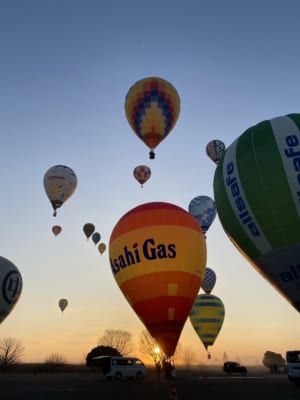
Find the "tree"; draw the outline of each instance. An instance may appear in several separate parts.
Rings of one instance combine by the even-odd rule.
[[[94,357],[103,356],[121,356],[121,353],[117,350],[109,346],[98,346],[94,348],[88,353],[88,354],[86,358],[86,366],[89,367],[99,366],[99,363],[95,360],[93,360]]]
[[[99,346],[107,346],[116,349],[122,356],[129,354],[132,350],[133,347],[132,342],[132,336],[130,332],[119,330],[109,329],[105,331],[103,336],[99,338],[98,343]]]
[[[163,359],[167,357],[165,355],[163,352],[159,347],[156,341],[155,340],[145,328],[140,335],[139,340],[139,348],[141,353],[144,354],[150,358],[154,363],[154,365],[162,364]]]
[[[195,355],[194,351],[190,348],[192,347],[185,347],[183,350],[183,359],[185,363],[187,371],[189,372],[191,369],[192,364],[194,363],[196,358]]]
[[[271,372],[276,372],[276,370],[275,366],[279,365],[283,365],[285,364],[285,360],[282,356],[281,354],[272,352],[271,351],[267,351],[264,353],[263,364],[264,366],[270,369]]]
[[[60,367],[65,365],[66,364],[66,360],[63,356],[58,353],[52,353],[52,354],[48,356],[45,360],[45,364],[50,367]]]
[[[15,338],[9,337],[7,337],[0,340],[0,367],[4,369],[6,369],[10,367],[19,363],[24,352],[24,347],[21,340]]]

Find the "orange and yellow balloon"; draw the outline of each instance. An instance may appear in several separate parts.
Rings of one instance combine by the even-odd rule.
[[[175,351],[181,332],[190,312],[204,276],[206,263],[206,242],[200,226],[193,216],[183,209],[173,204],[161,202],[153,202],[140,205],[127,212],[118,222],[112,232],[109,245],[109,255],[112,272],[120,289],[135,312],[160,347],[167,356],[172,356]]]
[[[138,137],[150,148],[150,159],[154,159],[155,155],[154,150],[165,137],[170,133],[177,121],[180,111],[180,98],[175,88],[167,81],[158,77],[148,77],[138,81],[129,89],[125,101],[125,112],[129,124]]]

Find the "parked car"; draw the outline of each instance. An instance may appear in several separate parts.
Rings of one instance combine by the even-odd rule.
[[[233,373],[239,373],[245,376],[247,375],[248,371],[246,367],[241,365],[237,362],[227,361],[229,362],[225,362],[223,366],[223,370],[227,375],[231,375]]]
[[[299,388],[300,384],[300,350],[290,350],[286,352],[287,372],[288,376],[288,380],[295,383]]]
[[[141,360],[137,358],[133,357],[111,356],[98,356],[92,358],[97,364],[101,371],[103,375],[109,379],[119,380],[123,378],[136,378],[137,380],[141,380],[147,376],[147,368]]]

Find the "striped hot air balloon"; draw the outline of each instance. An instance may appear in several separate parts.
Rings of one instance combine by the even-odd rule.
[[[218,213],[222,226],[232,242],[236,247],[264,278],[300,312],[300,114],[290,114],[263,121],[248,129],[228,147],[222,160],[216,168],[214,179],[214,194]]]
[[[161,202],[154,202],[140,205],[127,212],[119,221],[114,228],[110,237],[109,250],[110,263],[113,275],[120,289],[135,312],[166,355],[172,356],[176,348],[180,335],[201,285],[205,270],[206,260],[206,245],[204,236],[198,223],[187,211],[173,204]]]
[[[225,315],[225,310],[224,305],[221,299],[215,295],[199,294],[196,298],[189,316],[190,321],[194,329],[199,337],[205,348],[207,351],[208,346],[212,346],[218,336],[223,324]]]

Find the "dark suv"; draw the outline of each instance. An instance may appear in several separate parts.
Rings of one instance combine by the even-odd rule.
[[[246,376],[248,371],[247,372],[247,368],[245,366],[241,366],[238,362],[234,362],[228,361],[229,362],[225,362],[223,366],[223,370],[227,375],[231,375],[233,373],[239,373],[243,375],[244,376]]]

